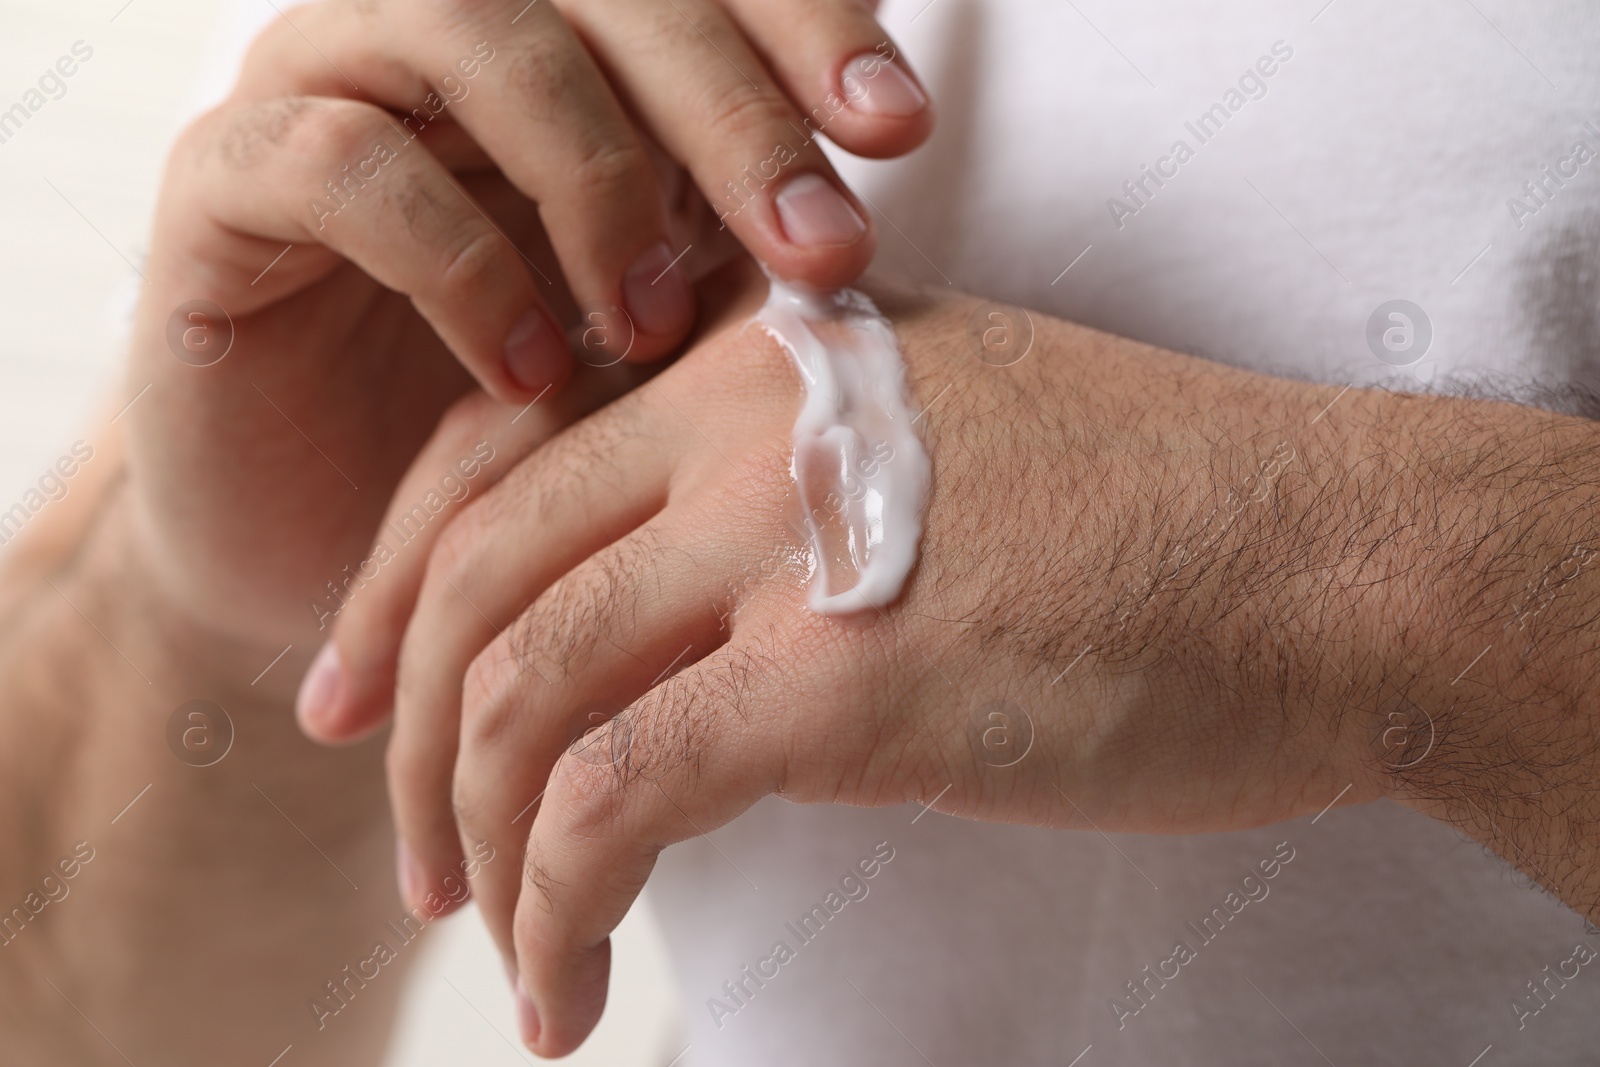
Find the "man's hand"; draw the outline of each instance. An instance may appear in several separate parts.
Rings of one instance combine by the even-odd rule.
[[[596,1022],[604,999],[608,938],[665,846],[724,824],[769,792],[797,801],[896,804],[919,799],[957,816],[1120,831],[1195,832],[1252,826],[1392,793],[1462,824],[1575,902],[1596,885],[1588,829],[1562,849],[1572,862],[1527,864],[1582,827],[1596,764],[1586,687],[1597,659],[1585,631],[1596,580],[1571,566],[1538,597],[1541,641],[1501,640],[1456,678],[1492,636],[1511,632],[1516,588],[1591,532],[1600,483],[1594,425],[1508,405],[1335,390],[1248,374],[1033,316],[1034,350],[1015,366],[990,366],[970,344],[973,300],[882,298],[901,333],[936,475],[920,565],[899,604],[847,619],[817,617],[804,607],[809,568],[788,468],[798,382],[781,350],[748,321],[761,285],[747,276],[745,290],[680,363],[544,447],[444,530],[416,605],[386,592],[342,618],[338,642],[364,663],[406,623],[390,769],[401,833],[416,857],[405,890],[414,897],[480,838],[522,861],[488,871],[475,890],[494,934],[521,974],[529,1043],[545,1056],[570,1051]],[[393,679],[377,671],[354,680],[324,721],[363,720],[386,707]],[[1536,748],[1515,733],[1534,723],[1571,773],[1540,777]],[[1518,804],[1547,811],[1546,830],[1510,829]]]

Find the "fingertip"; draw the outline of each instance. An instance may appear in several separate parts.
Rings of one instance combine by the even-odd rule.
[[[869,116],[902,119],[918,116],[928,110],[930,103],[928,94],[908,68],[898,61],[896,56],[885,57],[877,50],[860,54],[846,61],[840,74],[840,90],[855,111]]]
[[[655,243],[638,256],[623,278],[622,291],[627,311],[636,328],[646,335],[669,342],[676,342],[686,335],[693,324],[695,313],[694,295],[686,272],[681,265],[688,248],[676,254],[665,240]]]
[[[774,201],[783,235],[789,243],[803,249],[848,248],[855,245],[868,233],[869,225],[864,213],[840,187],[823,175],[813,172],[806,172],[794,176],[780,187]]]
[[[425,880],[414,852],[403,837],[397,835],[395,844],[396,848],[396,876],[398,889],[402,903],[408,908],[415,906],[425,894],[424,888]]]
[[[514,989],[520,1035],[524,1044],[532,1050],[538,1051],[542,1029],[538,1011],[519,977],[514,977]]]
[[[803,172],[792,177],[780,187],[772,200],[780,239],[776,254],[765,258],[769,266],[783,279],[831,289],[854,281],[869,266],[876,248],[876,231],[863,205],[832,178],[816,172]]]
[[[503,368],[515,395],[505,395],[506,389],[496,389],[489,383],[485,383],[492,393],[501,392],[499,399],[514,403],[521,402],[564,384],[573,374],[573,357],[560,328],[543,307],[533,307],[524,312],[515,322],[506,337],[503,350]]]
[[[925,143],[934,128],[936,116],[931,98],[916,76],[897,55],[886,56],[876,50],[857,55],[845,62],[838,76],[839,89],[847,103],[848,119],[831,134],[839,144],[856,155],[881,159],[899,157]]]
[[[930,96],[910,69],[896,55],[885,56],[877,49],[845,59],[835,77],[833,89],[842,103],[838,111],[830,114],[826,125],[817,128],[832,141],[854,155],[876,159],[889,159],[905,155],[926,142],[936,124],[936,111]]]
[[[403,905],[411,914],[424,913],[428,922],[436,921],[458,911],[472,898],[471,888],[454,868],[445,867],[448,873],[432,877],[428,872],[428,866],[404,838],[396,835],[396,873],[398,890]]]
[[[559,1058],[573,1053],[595,1029],[603,1013],[607,999],[611,940],[607,938],[598,945],[577,951],[559,971],[552,975],[548,986],[538,998],[529,995],[527,1003],[537,1027],[532,1040],[524,1039],[529,1048],[542,1058]],[[519,1002],[519,1022],[523,1018]]]
[[[392,704],[384,687],[365,681],[363,672],[354,669],[331,638],[318,653],[302,682],[296,703],[296,719],[303,733],[312,740],[325,745],[343,745],[363,740],[388,720],[392,710]]]
[[[312,740],[327,743],[337,740],[337,728],[342,716],[345,685],[342,661],[336,644],[330,639],[318,652],[303,678],[296,698],[295,711],[297,721],[302,731]]]
[[[321,725],[315,733],[302,727],[309,738],[321,744],[333,747],[357,744],[369,738],[387,722],[390,716],[386,709],[366,716],[347,715]]]
[[[830,139],[851,154],[868,159],[885,160],[904,156],[923,145],[930,137],[936,125],[936,110],[931,104],[927,108],[909,117],[876,116],[853,113],[849,122],[829,131]]]

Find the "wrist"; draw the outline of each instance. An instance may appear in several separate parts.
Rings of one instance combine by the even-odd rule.
[[[1595,423],[1505,403],[1413,399],[1404,419],[1376,419],[1370,451],[1410,457],[1438,455],[1430,464],[1393,462],[1390,496],[1408,521],[1395,539],[1393,605],[1375,646],[1384,651],[1379,704],[1400,753],[1383,752],[1387,794],[1399,803],[1458,826],[1571,901],[1573,887],[1586,886],[1600,867],[1600,806],[1593,784],[1600,776],[1593,680],[1600,665],[1592,630],[1600,605],[1600,547],[1592,519],[1600,505]]]
[[[1341,493],[1362,464],[1362,444],[1318,414],[1338,393],[1147,349],[1098,375],[1117,387],[1077,403],[1078,410],[1105,411],[1120,439],[1095,446],[1111,476],[1086,480],[1100,487],[1092,512],[1106,517],[1096,537],[1111,575],[1111,609],[1098,625],[1108,654],[1139,671],[1148,696],[1144,714],[1160,727],[1175,764],[1215,759],[1220,770],[1219,796],[1233,790],[1228,815],[1235,821],[1271,821],[1316,814],[1338,796],[1343,804],[1378,799],[1389,783],[1375,752],[1381,709],[1368,701],[1385,676],[1393,619],[1411,617],[1401,605],[1407,593],[1381,523],[1362,526]],[[1353,390],[1338,403],[1353,408],[1371,399]],[[1180,727],[1205,724],[1194,736]]]

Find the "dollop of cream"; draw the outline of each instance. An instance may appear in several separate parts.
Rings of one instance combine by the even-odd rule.
[[[772,279],[768,299],[756,319],[790,355],[804,383],[805,398],[794,426],[792,470],[815,563],[808,606],[819,614],[837,615],[885,607],[898,597],[918,557],[931,475],[931,462],[912,422],[901,350],[891,324],[864,293],[848,288],[826,291]]]

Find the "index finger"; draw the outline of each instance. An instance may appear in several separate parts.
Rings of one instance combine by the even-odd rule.
[[[605,67],[618,91],[670,156],[683,164],[722,222],[753,255],[781,278],[830,288],[853,282],[870,264],[876,245],[876,231],[865,207],[839,178],[803,116],[726,10],[714,0],[675,0],[667,6],[633,0],[594,0],[569,6],[568,16]]]

